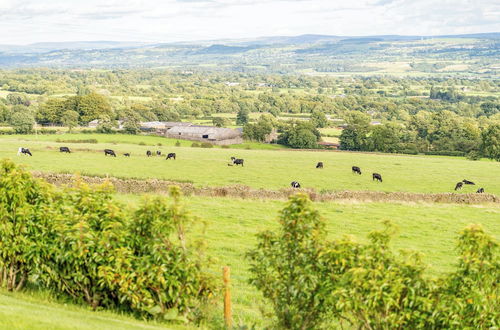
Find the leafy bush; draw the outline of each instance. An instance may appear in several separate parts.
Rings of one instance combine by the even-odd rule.
[[[214,292],[214,284],[211,276],[204,271],[207,263],[195,244],[188,244],[187,229],[192,226],[193,220],[180,203],[180,190],[172,187],[170,204],[164,199],[145,200],[138,210],[131,211],[113,200],[113,187],[109,184],[90,186],[78,181],[74,185],[60,192],[54,192],[48,184],[32,178],[31,174],[9,161],[3,161],[0,166],[0,284],[10,290],[19,290],[28,280],[35,281],[37,285],[66,295],[79,302],[83,302],[95,309],[101,307],[117,307],[147,317],[181,321],[198,316],[197,311]]]
[[[206,142],[202,142],[200,145],[201,148],[213,148],[213,144]]]
[[[360,329],[498,328],[500,317],[500,297],[498,293],[500,280],[500,262],[498,254],[498,244],[477,225],[471,225],[461,233],[458,246],[461,256],[456,271],[436,279],[425,276],[426,267],[415,252],[393,253],[390,247],[390,240],[396,229],[387,221],[384,230],[372,232],[369,236],[369,243],[362,244],[346,238],[330,242],[325,241],[325,229],[318,213],[313,209],[306,195],[297,195],[292,197],[280,215],[281,229],[277,232],[266,232],[259,234],[257,247],[249,253],[252,275],[250,280],[272,304],[279,328],[291,329],[312,329],[324,327],[333,327],[332,321]]]
[[[191,147],[200,147],[200,144],[196,142],[193,142],[191,145]]]

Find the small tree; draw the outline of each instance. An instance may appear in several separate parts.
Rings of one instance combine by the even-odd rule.
[[[328,120],[325,114],[322,112],[318,110],[312,112],[311,119],[310,119],[313,125],[317,128],[323,128],[328,126]]]
[[[212,121],[214,126],[219,127],[223,127],[227,125],[227,120],[225,118],[221,117],[212,117]]]
[[[25,134],[30,133],[33,131],[33,127],[35,123],[35,121],[33,115],[28,111],[25,111],[21,112],[16,112],[11,116],[10,120],[10,124],[13,128],[16,133],[21,134]]]
[[[65,125],[69,130],[70,133],[74,127],[78,126],[79,120],[79,114],[75,111],[72,110],[68,110],[63,113],[61,120],[64,126]]]
[[[246,109],[240,109],[237,114],[236,123],[238,125],[244,125],[249,122],[249,111]]]
[[[324,302],[321,295],[323,282],[321,270],[320,257],[323,250],[322,242],[324,241],[324,224],[317,211],[312,209],[310,201],[306,195],[300,194],[291,197],[287,205],[281,212],[279,220],[281,227],[277,233],[269,231],[258,234],[258,247],[249,253],[251,278],[249,282],[258,288],[271,303],[278,319],[279,326],[288,329],[311,329],[316,327],[322,322],[325,311],[328,307]]]
[[[500,162],[500,124],[496,124],[492,125],[482,133],[482,138],[481,151],[484,156],[488,158],[493,159]]]

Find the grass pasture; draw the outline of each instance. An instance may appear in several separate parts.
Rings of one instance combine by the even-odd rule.
[[[367,234],[371,231],[381,228],[381,221],[390,220],[398,226],[399,234],[393,239],[393,246],[396,250],[409,249],[423,253],[423,260],[429,265],[428,274],[432,276],[451,270],[458,256],[455,246],[459,232],[470,223],[481,223],[489,233],[500,239],[500,209],[496,206],[474,206],[443,204],[424,204],[320,202],[313,205],[325,219],[330,239],[340,238],[344,235],[352,235],[360,241],[365,241]],[[183,202],[191,213],[206,222],[205,230],[201,233],[201,225],[191,232],[192,237],[203,237],[207,244],[207,253],[214,259],[211,268],[215,275],[220,277],[222,267],[227,265],[231,267],[234,322],[247,325],[256,323],[260,329],[265,324],[258,308],[263,305],[259,292],[248,284],[249,272],[245,253],[256,245],[255,235],[264,230],[277,230],[278,224],[276,220],[279,212],[284,206],[284,201],[260,200],[248,200],[225,198],[186,197]],[[141,198],[136,195],[117,195],[118,200],[129,205],[137,204]]]
[[[475,192],[478,186],[484,187],[486,192],[500,195],[500,164],[492,161],[469,161],[462,158],[338,152],[279,150],[196,148],[187,147],[191,141],[181,141],[183,147],[174,147],[175,140],[169,140],[161,137],[145,136],[82,134],[65,134],[67,135],[27,136],[1,136],[0,141],[0,152],[3,158],[11,158],[16,162],[28,165],[30,169],[48,172],[63,172],[90,175],[106,175],[124,178],[153,178],[193,183],[197,186],[214,186],[245,185],[255,188],[275,189],[288,188],[291,181],[299,181],[303,187],[326,191],[362,190],[392,192],[412,192],[431,193],[452,192],[456,182],[466,179],[476,182],[477,186],[466,186],[459,193]],[[177,156],[177,161],[167,161],[159,157],[146,158],[146,150],[160,150],[164,153],[175,152]],[[58,143],[54,140],[87,139],[96,137],[100,143]],[[226,166],[231,156],[245,159],[245,166]],[[29,147],[35,156],[15,156],[19,146]],[[105,157],[101,151],[106,148],[114,149],[119,154],[117,158]],[[59,154],[58,147],[65,145],[76,151],[71,154]],[[381,173],[384,183],[372,182],[371,172]],[[354,165],[361,167],[363,175],[353,175],[350,168]],[[323,161],[326,167],[320,171],[314,168],[318,161]],[[125,158],[121,155],[129,151],[133,157]],[[271,145],[257,145],[271,148],[276,147]],[[138,145],[145,140],[147,145]]]

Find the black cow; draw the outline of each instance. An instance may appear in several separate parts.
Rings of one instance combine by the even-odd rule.
[[[379,182],[383,182],[382,177],[379,173],[373,173],[372,176],[372,181],[377,180]]]
[[[71,153],[69,148],[67,147],[60,147],[59,149],[61,153]]]
[[[17,156],[18,155],[27,155],[32,156],[32,155],[29,149],[27,148],[20,147],[18,150]]]
[[[462,182],[467,185],[475,185],[475,183],[471,181],[469,181],[465,179],[462,181]]]
[[[152,156],[152,152],[149,150],[148,149],[146,153],[147,157],[151,157]]]
[[[162,152],[158,150],[157,152],[156,150],[156,155],[159,156],[163,155],[162,154]]]
[[[463,185],[463,182],[458,182],[456,185],[454,190],[456,191],[462,189]]]
[[[291,187],[294,188],[300,188],[301,186],[299,182],[295,181],[291,182]]]
[[[115,150],[108,149],[104,149],[104,152],[105,156],[109,155],[115,157],[116,157],[116,155],[114,151]]]
[[[238,165],[244,166],[244,159],[234,159],[233,162],[233,164]]]
[[[475,192],[478,193],[484,193],[484,188],[480,188]]]
[[[166,158],[166,160],[171,159],[177,160],[176,159],[176,153],[169,153]]]
[[[126,157],[130,157],[130,153],[124,153],[125,158]]]
[[[323,162],[318,162],[316,166],[317,169],[322,169],[324,165]]]
[[[359,174],[360,175],[362,174],[361,169],[357,166],[352,166],[352,172],[355,173]]]

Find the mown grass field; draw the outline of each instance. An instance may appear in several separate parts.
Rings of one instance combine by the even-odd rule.
[[[428,193],[453,192],[456,182],[466,179],[476,182],[478,186],[466,186],[460,193],[475,192],[478,187],[483,187],[487,193],[500,194],[500,163],[486,160],[473,162],[463,158],[336,152],[281,150],[264,150],[255,148],[277,148],[277,146],[257,144],[245,146],[253,149],[191,148],[191,141],[181,141],[183,147],[174,147],[175,141],[160,137],[146,136],[83,134],[64,134],[62,135],[30,136],[1,136],[0,141],[0,153],[2,158],[13,158],[16,162],[28,165],[30,169],[51,172],[62,172],[123,177],[164,179],[185,182],[191,182],[198,186],[223,186],[239,184],[256,188],[277,189],[289,187],[291,181],[299,181],[303,187],[329,191],[355,190],[418,192]],[[164,153],[173,152],[177,153],[177,160],[173,161],[158,157],[146,158],[146,150],[160,150]],[[96,138],[99,143],[57,143],[56,139],[66,140]],[[227,165],[231,156],[245,159],[245,167]],[[16,156],[17,150],[21,146],[30,148],[34,156]],[[119,154],[117,158],[105,157],[102,150],[106,148],[114,149]],[[371,172],[381,173],[384,183],[372,182]],[[67,146],[75,151],[71,154],[62,154],[57,151],[60,146]],[[363,175],[353,175],[350,168],[354,165],[361,167]],[[315,166],[318,161],[323,161],[326,167],[322,170],[316,170]],[[126,158],[121,155],[129,151],[133,157]]]

